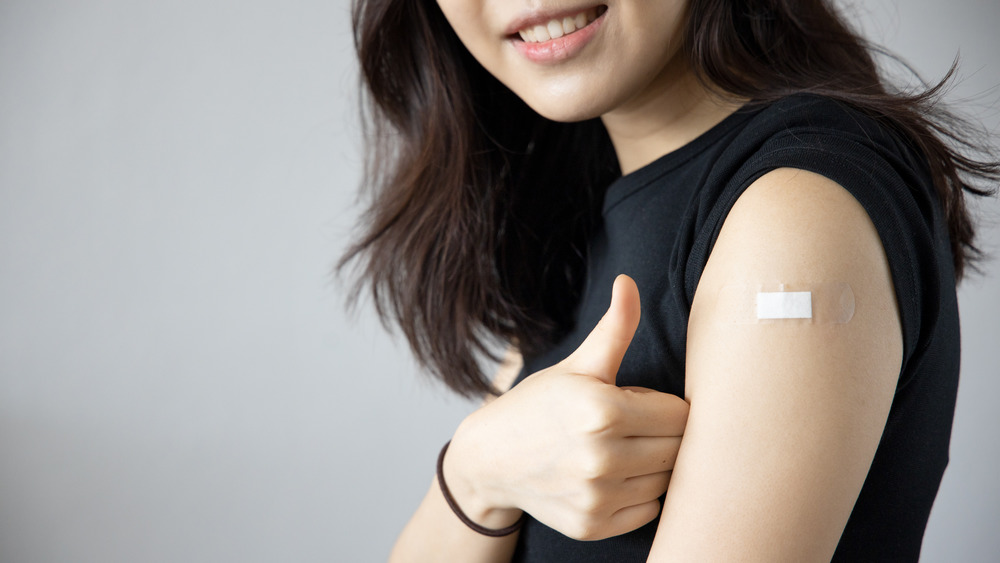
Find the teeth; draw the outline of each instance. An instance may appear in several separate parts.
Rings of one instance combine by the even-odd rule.
[[[573,16],[550,20],[546,25],[538,25],[520,30],[518,33],[520,37],[524,42],[535,43],[539,43],[562,37],[584,27],[597,18],[598,14],[596,9],[590,9]]]
[[[549,35],[552,39],[556,39],[563,36],[564,32],[561,21],[552,20],[547,24],[547,28]]]
[[[532,29],[533,33],[535,36],[536,42],[542,42],[549,41],[551,38],[548,30],[546,26],[538,25]]]
[[[562,27],[565,34],[571,33],[577,29],[574,18],[570,17],[567,17],[562,20]]]

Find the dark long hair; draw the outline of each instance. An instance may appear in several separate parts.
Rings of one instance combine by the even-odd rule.
[[[603,189],[620,173],[613,149],[601,122],[558,123],[539,116],[478,64],[460,42],[434,1],[426,0],[355,0],[353,6],[354,38],[361,65],[369,149],[365,182],[369,199],[359,237],[341,259],[339,269],[354,263],[360,270],[354,293],[368,287],[383,323],[400,327],[419,361],[453,390],[465,396],[494,392],[481,364],[505,342],[530,355],[548,346],[569,328],[581,287],[586,239],[597,225]],[[925,157],[949,224],[956,278],[978,254],[964,193],[987,194],[1000,176],[1000,167],[979,142],[967,140],[968,126],[937,103],[944,83],[912,93],[894,91],[881,79],[875,57],[880,52],[853,32],[825,0],[690,0],[684,50],[700,79],[722,95],[764,103],[803,91],[825,95],[863,111],[906,137]]]

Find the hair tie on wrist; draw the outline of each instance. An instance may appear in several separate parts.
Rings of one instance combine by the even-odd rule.
[[[443,447],[438,456],[436,470],[439,487],[445,500],[458,519],[471,529],[480,534],[491,537],[500,537],[509,535],[519,530],[522,526],[525,519],[524,512],[519,519],[512,525],[501,529],[491,529],[480,525],[473,521],[464,514],[452,496],[445,482],[443,474],[443,463],[446,452],[450,444],[450,439]]]

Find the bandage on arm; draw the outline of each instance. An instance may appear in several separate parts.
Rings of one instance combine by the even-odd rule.
[[[692,406],[649,561],[828,561],[835,549],[871,463],[887,417],[901,364],[902,338],[895,296],[882,244],[866,213],[846,190],[826,178],[804,171],[780,169],[761,177],[741,196],[726,220],[697,289],[688,327],[686,397]]]
[[[853,318],[856,303],[851,285],[843,282],[823,280],[800,280],[793,282],[742,283],[726,285],[719,291],[716,308],[721,318],[727,322],[738,324],[749,324],[797,321],[806,324],[846,324]]]

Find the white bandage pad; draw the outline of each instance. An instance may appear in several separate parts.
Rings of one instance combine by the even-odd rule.
[[[851,287],[845,283],[837,282],[797,283],[737,284],[726,285],[720,291],[717,304],[719,316],[737,324],[779,323],[844,324],[852,320],[855,310],[855,298]]]
[[[808,291],[768,292],[757,292],[756,300],[757,320],[769,319],[812,319],[812,292]]]

